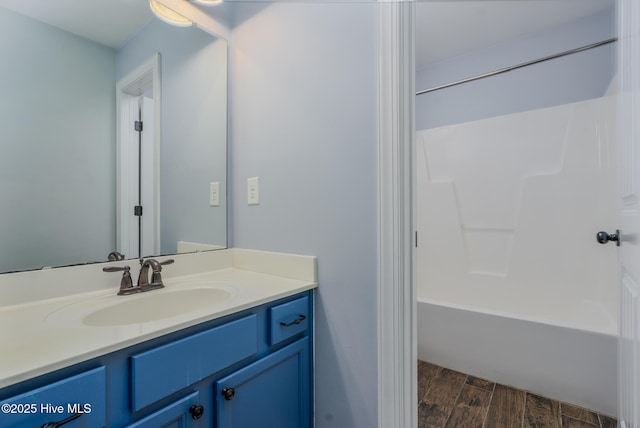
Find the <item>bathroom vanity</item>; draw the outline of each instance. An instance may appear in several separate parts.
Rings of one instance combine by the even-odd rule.
[[[166,288],[132,296],[117,296],[117,287],[6,307],[0,309],[0,338],[3,342],[0,375],[0,426],[5,427],[171,427],[307,427],[311,425],[313,394],[313,290],[316,286],[315,258],[233,249],[206,253],[177,256],[175,266],[195,265],[193,258],[210,258],[208,265],[216,269],[189,275],[169,275],[169,268],[164,270]]]

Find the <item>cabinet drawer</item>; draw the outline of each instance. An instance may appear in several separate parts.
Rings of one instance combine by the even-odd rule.
[[[137,411],[167,396],[257,353],[257,316],[253,314],[240,319],[131,357],[132,407],[133,411]]]
[[[269,319],[269,345],[274,345],[287,339],[297,334],[307,330],[309,321],[309,298],[306,296],[295,300],[275,306],[269,309],[268,313]]]
[[[49,422],[58,422],[75,414],[82,414],[78,418],[64,425],[65,428],[95,428],[104,427],[106,422],[105,411],[105,367],[99,368],[74,376],[10,398],[0,402],[3,410],[0,414],[0,426],[4,428],[33,427],[39,427]]]

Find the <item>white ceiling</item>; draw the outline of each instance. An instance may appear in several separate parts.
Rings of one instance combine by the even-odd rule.
[[[483,47],[490,46],[511,38],[557,26],[580,19],[613,6],[615,0],[516,0],[426,1],[420,0],[416,6],[416,68],[421,69],[432,63],[473,51]]]
[[[115,48],[121,47],[128,40],[140,29],[150,21],[153,16],[147,0],[0,0],[0,6],[28,16],[101,44]]]
[[[612,6],[613,0],[436,0],[419,0],[416,7],[416,67],[420,69],[431,63],[463,54],[517,36],[574,21]],[[0,5],[96,42],[115,48],[120,47],[153,18],[147,0],[0,0]]]

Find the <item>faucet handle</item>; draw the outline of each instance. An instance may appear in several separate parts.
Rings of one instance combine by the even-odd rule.
[[[127,265],[123,267],[112,266],[104,267],[103,270],[105,272],[116,272],[123,271],[120,288],[118,295],[126,295],[135,293],[140,292],[139,287],[134,287],[130,272],[130,266]]]
[[[157,269],[152,270],[150,285],[151,286],[155,288],[163,288],[164,286],[162,280],[161,274],[161,270],[162,270],[160,265],[166,265],[174,263],[174,259],[169,259],[158,263]]]
[[[147,259],[141,258],[139,260],[141,266],[145,266],[145,263],[150,265],[153,267],[157,267],[157,265],[166,265],[174,263],[175,259],[168,259],[161,262],[159,262],[156,260],[151,258]]]
[[[108,266],[103,268],[102,270],[105,272],[115,272],[122,271],[129,272],[130,270],[130,266],[127,265],[127,266],[120,267],[116,266]]]

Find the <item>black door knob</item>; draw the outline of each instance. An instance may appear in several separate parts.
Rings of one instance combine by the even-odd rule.
[[[235,390],[232,388],[225,388],[227,387],[223,388],[221,392],[225,399],[226,400],[228,401],[233,399],[235,395]]]
[[[606,232],[602,231],[598,232],[596,236],[597,240],[600,244],[605,244],[611,241],[616,242],[616,246],[620,246],[620,233],[618,229],[614,234],[609,234]]]
[[[204,411],[204,407],[201,405],[193,405],[189,408],[189,412],[194,420],[200,419],[203,415]]]

